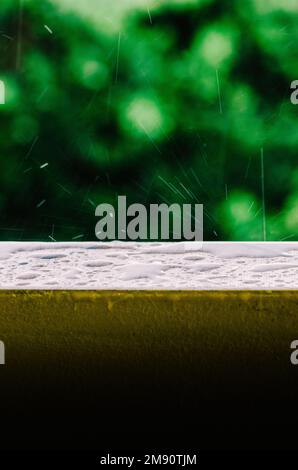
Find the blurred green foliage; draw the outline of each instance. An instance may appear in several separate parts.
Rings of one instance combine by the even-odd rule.
[[[298,171],[296,167],[298,144],[298,109],[290,103],[290,83],[297,78],[298,4],[296,0],[174,0],[132,0],[97,0],[70,2],[66,0],[0,0],[0,77],[6,84],[6,104],[0,108],[0,239],[5,240],[94,239],[95,206],[103,201],[115,204],[118,194],[127,194],[129,202],[204,203],[204,239],[262,240],[264,221],[261,172],[261,149],[264,149],[264,179],[266,218],[266,236],[268,240],[298,239]]]

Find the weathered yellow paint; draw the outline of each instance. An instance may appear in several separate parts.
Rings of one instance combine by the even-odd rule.
[[[26,356],[33,356],[37,361],[36,352],[37,348],[43,351],[43,358],[58,353],[62,355],[91,353],[107,359],[120,353],[130,355],[151,354],[157,355],[163,353],[171,357],[180,345],[186,356],[199,349],[203,355],[226,348],[231,352],[259,348],[263,354],[275,351],[281,355],[288,351],[290,342],[298,335],[298,291],[123,291],[0,291],[0,339],[6,343],[8,363]]]
[[[118,435],[117,445],[125,444],[130,450],[144,434],[143,444],[160,437],[159,444],[167,437],[169,445],[173,445],[175,435],[181,444],[183,438],[199,448],[287,447],[296,434],[291,431],[298,387],[298,369],[290,363],[290,343],[298,337],[298,291],[292,291],[4,291],[0,291],[0,340],[5,343],[6,364],[0,367],[0,413],[5,434],[5,448],[93,448],[98,445],[98,435],[111,445]]]

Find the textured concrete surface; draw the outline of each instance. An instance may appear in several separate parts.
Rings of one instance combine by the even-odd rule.
[[[226,290],[236,289],[249,290],[298,289],[298,243],[227,243],[223,242],[153,243],[110,242],[112,243],[0,243],[0,289],[94,290],[98,289],[121,290]]]

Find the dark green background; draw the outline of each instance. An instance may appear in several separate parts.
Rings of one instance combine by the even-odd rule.
[[[264,240],[264,220],[267,240],[298,240],[298,172],[296,167],[298,143],[298,108],[290,103],[290,83],[298,77],[298,2],[294,0],[78,0],[74,2],[67,0],[0,0],[0,78],[6,83],[7,101],[0,109],[0,240],[94,240],[95,208],[101,202],[116,203],[117,195],[127,194],[129,202],[204,203],[204,238],[215,240]],[[264,156],[264,213],[262,193],[261,148]]]

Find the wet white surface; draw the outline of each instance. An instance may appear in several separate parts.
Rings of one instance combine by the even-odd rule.
[[[171,289],[175,290],[264,289],[298,289],[298,242],[286,243],[205,242],[201,244],[196,242],[178,243],[134,243],[130,242],[94,243],[12,243],[1,242],[0,247],[0,289],[93,289]]]

